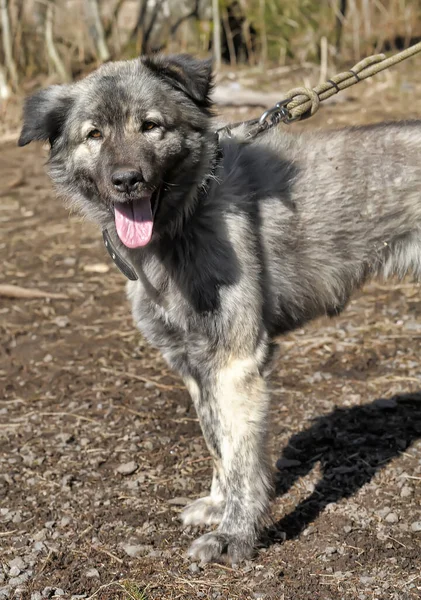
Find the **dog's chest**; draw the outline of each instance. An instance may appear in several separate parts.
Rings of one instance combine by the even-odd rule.
[[[128,283],[128,294],[132,304],[133,313],[138,326],[146,336],[150,337],[153,329],[159,329],[176,330],[181,332],[189,330],[189,313],[188,304],[177,284],[168,274],[162,265],[152,263],[144,266],[140,272],[138,281]]]

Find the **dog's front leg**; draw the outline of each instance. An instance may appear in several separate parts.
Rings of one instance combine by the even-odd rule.
[[[193,543],[189,551],[191,556],[204,562],[217,561],[226,558],[234,563],[251,556],[259,530],[267,513],[271,486],[271,477],[267,462],[266,443],[266,424],[269,405],[266,383],[260,373],[257,361],[252,357],[247,359],[228,360],[222,368],[208,370],[207,375],[201,379],[201,389],[194,399],[204,436],[216,453],[215,462],[225,496],[225,507],[219,527],[216,531],[202,536]]]
[[[213,475],[211,489],[209,495],[198,499],[187,506],[182,512],[181,517],[184,525],[208,525],[220,523],[225,509],[225,487],[223,475],[219,440],[216,434],[214,425],[217,420],[215,417],[215,407],[210,403],[202,403],[203,395],[197,382],[192,376],[184,376],[183,379],[192,399],[198,414],[207,446],[213,460]]]

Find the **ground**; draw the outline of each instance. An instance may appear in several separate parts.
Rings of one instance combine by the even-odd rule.
[[[15,145],[13,105],[4,125],[0,159],[1,282],[65,295],[54,299],[1,298],[0,397],[0,599],[83,598],[109,599],[334,600],[410,600],[421,597],[421,379],[419,360],[421,345],[421,312],[420,287],[409,280],[371,283],[354,300],[339,318],[320,320],[280,340],[280,358],[272,378],[271,449],[276,470],[277,497],[272,508],[273,525],[264,533],[256,558],[239,566],[191,564],[185,551],[198,532],[195,528],[182,529],[178,517],[186,502],[207,493],[210,479],[210,461],[189,396],[179,380],[134,329],[124,292],[125,281],[107,257],[99,233],[90,225],[70,217],[55,196],[44,169],[45,152],[35,144],[19,150]],[[290,130],[421,116],[421,89],[414,67],[360,85],[336,103],[326,104],[313,119]],[[228,119],[243,118],[244,108],[225,112]],[[273,89],[288,90],[286,82],[275,79]]]

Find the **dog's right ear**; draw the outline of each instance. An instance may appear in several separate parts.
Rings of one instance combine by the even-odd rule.
[[[196,104],[206,112],[209,112],[212,105],[210,98],[210,93],[212,89],[212,60],[199,60],[187,54],[178,54],[174,55],[141,56],[142,63],[151,70],[154,74],[170,83],[175,88],[180,90],[196,103]]]
[[[18,143],[19,146],[23,146],[35,140],[45,141],[49,139],[51,146],[60,134],[62,130],[74,100],[69,91],[68,86],[62,85],[55,85],[38,92],[26,100],[24,110],[24,123]]]

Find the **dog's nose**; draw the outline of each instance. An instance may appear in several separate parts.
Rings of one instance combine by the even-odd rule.
[[[143,180],[143,176],[140,171],[132,170],[125,170],[121,169],[116,171],[112,175],[111,180],[114,186],[119,192],[123,192],[128,193],[134,191]]]

